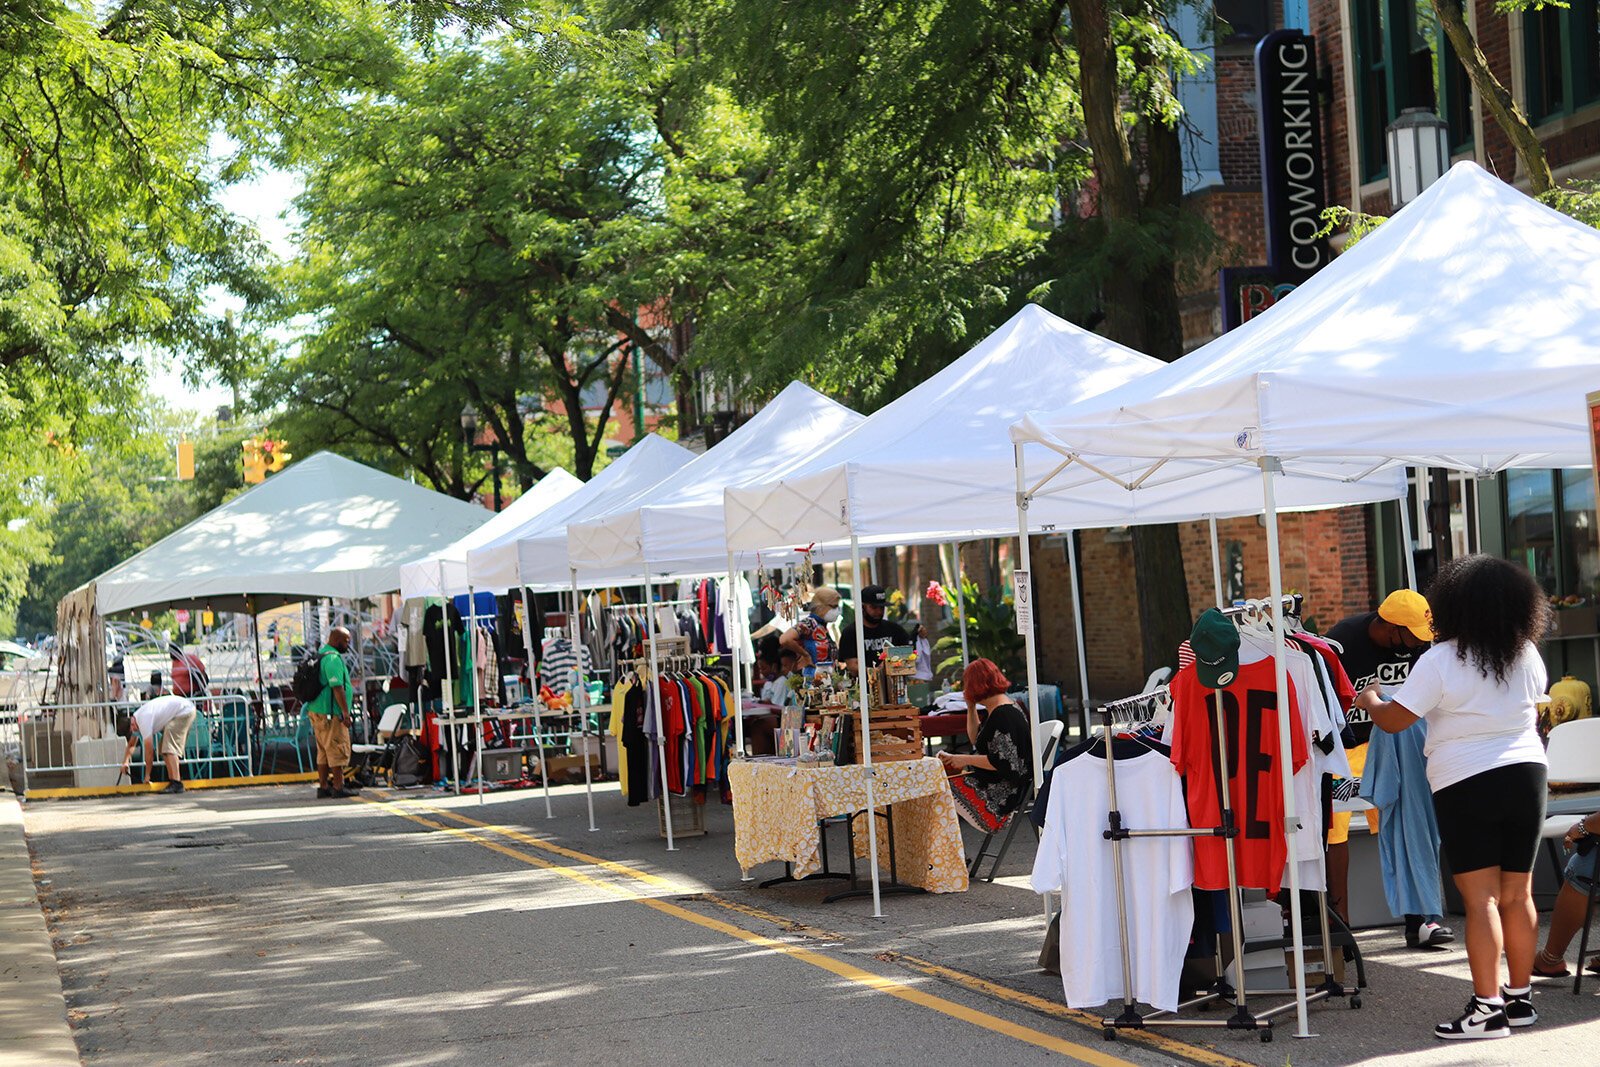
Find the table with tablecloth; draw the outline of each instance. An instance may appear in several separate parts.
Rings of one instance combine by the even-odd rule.
[[[866,811],[866,773],[862,766],[804,765],[778,761],[744,760],[729,764],[729,780],[733,797],[736,859],[745,872],[762,862],[781,861],[793,864],[795,878],[820,872],[821,819]],[[936,758],[874,764],[874,800],[880,811],[893,804],[895,866],[900,880],[936,893],[965,891],[968,879],[959,821],[943,767]],[[869,842],[863,814],[856,819],[855,847],[858,857],[868,854]],[[889,860],[888,842],[879,838],[879,864],[887,870]]]

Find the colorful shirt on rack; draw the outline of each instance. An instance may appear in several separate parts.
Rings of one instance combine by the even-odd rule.
[[[1197,828],[1217,827],[1221,823],[1220,782],[1222,764],[1216,751],[1215,706],[1220,694],[1228,745],[1229,791],[1239,833],[1235,840],[1238,882],[1243,887],[1277,891],[1281,886],[1288,851],[1284,833],[1284,762],[1280,746],[1275,668],[1271,658],[1242,665],[1231,683],[1214,692],[1200,684],[1192,663],[1180,671],[1169,687],[1174,705],[1168,732],[1174,765],[1186,782],[1190,825]],[[1195,887],[1212,891],[1228,886],[1225,846],[1220,838],[1195,839]],[[1290,772],[1299,769],[1307,760],[1303,726],[1292,682],[1289,690],[1291,729]]]

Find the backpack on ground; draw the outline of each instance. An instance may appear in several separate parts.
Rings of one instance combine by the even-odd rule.
[[[429,778],[429,755],[425,746],[415,737],[407,735],[400,738],[393,756],[394,762],[391,773],[391,783],[397,787],[412,786],[426,783]]]
[[[305,656],[296,667],[291,684],[292,691],[303,706],[315,700],[322,694],[324,687],[321,675],[322,654],[311,653]]]

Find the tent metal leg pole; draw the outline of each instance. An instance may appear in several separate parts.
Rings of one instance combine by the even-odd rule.
[[[581,735],[584,741],[582,758],[584,770],[586,805],[590,832],[597,831],[594,814],[589,747],[589,727],[587,677],[583,667],[583,647],[581,643],[580,613],[581,607],[576,568],[569,568],[571,583],[572,610],[569,623],[573,648],[576,659],[577,687],[574,696],[574,708],[578,713]],[[603,735],[597,738],[597,753],[603,753]],[[548,798],[548,780],[546,775],[546,795]]]
[[[253,649],[258,681],[258,693],[260,697],[263,724],[270,712],[270,704],[264,678],[264,671],[261,653],[259,617],[257,599],[253,596],[248,599],[251,613],[251,629]],[[253,757],[253,723],[247,706],[244,728],[245,742],[246,775],[255,773],[255,765]]]
[[[526,586],[522,584],[520,595],[523,606],[524,622],[524,640],[529,672],[530,689],[535,685],[535,667],[536,661],[533,634],[534,621],[532,617],[531,604]],[[542,735],[541,731],[542,719],[536,715],[533,720],[534,740],[540,764],[540,771],[547,819],[553,819],[548,784],[548,766],[542,743]],[[519,583],[522,581],[519,567]]]
[[[748,627],[748,603],[739,602],[737,613],[730,603],[737,593],[738,587],[735,568],[734,554],[730,552],[728,560],[729,589],[724,604],[729,641],[732,657],[732,682],[734,702],[736,749],[735,758],[743,760],[745,756],[745,744],[743,724],[743,690],[742,660],[745,641],[744,635]],[[754,876],[741,868],[741,882],[755,882]],[[754,680],[752,676],[751,687],[753,692]]]
[[[1044,772],[1042,756],[1037,740],[1040,726],[1037,651],[1032,625],[1023,629],[1028,686],[1028,698],[1034,787],[1037,791],[1042,785]],[[1016,475],[1016,499],[1020,563],[1022,570],[1031,578],[1031,550],[1027,518],[1028,498],[1025,491],[1025,462],[1021,444],[1014,444],[1014,459]],[[1084,722],[1087,723],[1088,707],[1084,704]]]
[[[952,542],[957,599],[957,610],[963,670],[971,663],[967,622],[967,607],[965,603],[964,592],[965,582],[961,554],[961,541]]]
[[[1408,589],[1417,590],[1418,586],[1415,564],[1415,554],[1413,542],[1412,517],[1408,490],[1408,494],[1399,501],[1399,512],[1402,543],[1403,563]]]
[[[478,804],[483,805],[486,787],[483,777],[482,755],[483,751],[483,713],[486,696],[477,670],[476,611],[476,589],[468,585],[468,611],[466,620],[468,648],[467,678],[471,679],[471,692],[473,697],[474,767],[478,777]]]
[[[874,779],[875,774],[872,762],[869,700],[868,659],[865,654],[864,619],[861,598],[861,555],[857,536],[852,531],[851,540],[852,572],[851,580],[856,646],[858,650],[857,669],[859,688],[861,738],[867,807],[870,873],[872,885],[873,917],[882,917]]]
[[[455,684],[452,672],[452,661],[456,653],[454,636],[449,617],[449,612],[454,599],[446,595],[443,609],[442,624],[444,632],[445,686],[441,707],[448,713],[449,747],[453,792],[460,796],[460,779],[459,756],[455,746],[456,734],[456,725],[454,721],[455,703]],[[445,750],[445,733],[436,723],[441,752]],[[441,562],[441,587],[443,587]]]
[[[676,851],[670,802],[671,794],[668,785],[668,767],[665,740],[665,709],[662,697],[662,679],[656,639],[657,622],[654,606],[654,592],[647,574],[644,584],[647,632],[651,672],[655,694],[657,718],[657,743],[660,784],[659,795],[667,837],[667,851]]]
[[[1081,717],[1086,740],[1089,731],[1088,720],[1090,701],[1084,620],[1077,548],[1077,531],[1069,530],[1066,535],[1068,556],[1069,576],[1075,633],[1075,646],[1078,664],[1080,707],[1084,710]]]
[[[1273,457],[1261,459],[1269,564],[1269,574],[1280,753],[1293,753],[1288,686],[1282,595],[1281,554],[1278,518],[1273,480],[1281,470],[1281,463]],[[1288,851],[1287,869],[1289,880],[1297,1028],[1296,1037],[1306,1038],[1314,1036],[1309,1028],[1305,967],[1305,951],[1299,866],[1295,838],[1301,820],[1296,807],[1292,767],[1285,766],[1281,775],[1285,800],[1285,831]]]
[[[1218,609],[1224,608],[1224,588],[1220,550],[1218,526],[1216,517],[1213,515],[1209,517],[1209,530],[1212,562],[1215,602]]]
[[[743,640],[734,634],[735,627],[745,625],[734,617],[733,608],[725,601],[724,608],[732,661],[731,677],[734,701],[736,756],[742,760],[745,753],[745,742],[742,718],[743,689],[741,673],[741,667]],[[736,573],[733,553],[728,554],[728,596],[725,600],[733,598],[737,589]]]

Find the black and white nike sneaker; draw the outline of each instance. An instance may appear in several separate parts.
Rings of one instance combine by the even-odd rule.
[[[1519,993],[1513,993],[1503,987],[1500,992],[1505,1002],[1505,1012],[1509,1025],[1514,1028],[1527,1027],[1537,1022],[1538,1014],[1532,1003],[1532,993],[1531,988]]]
[[[1495,1038],[1510,1036],[1511,1026],[1504,1006],[1490,1004],[1474,996],[1468,1003],[1465,1013],[1459,1018],[1451,1022],[1438,1024],[1434,1031],[1437,1038],[1448,1040],[1465,1040]]]

